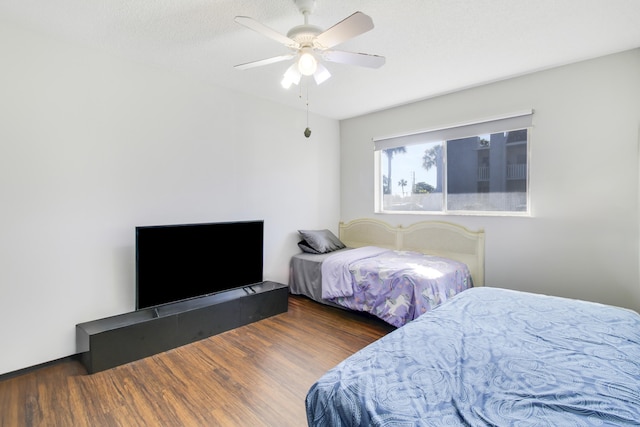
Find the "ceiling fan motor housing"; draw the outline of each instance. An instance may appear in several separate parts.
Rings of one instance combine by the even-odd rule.
[[[304,24],[292,28],[287,34],[290,39],[294,40],[300,44],[300,46],[313,46],[314,38],[323,31],[321,28],[310,24]]]

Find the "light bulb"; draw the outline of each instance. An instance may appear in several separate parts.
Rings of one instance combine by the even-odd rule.
[[[298,69],[300,73],[306,76],[310,76],[314,74],[317,68],[317,61],[312,52],[310,48],[303,48],[302,52],[298,61]]]

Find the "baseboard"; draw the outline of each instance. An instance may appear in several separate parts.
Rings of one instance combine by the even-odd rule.
[[[72,355],[35,365],[24,368],[14,371],[2,374],[0,374],[0,382],[13,378],[24,375],[43,368],[54,365],[69,361],[81,361],[81,354],[74,354]]]

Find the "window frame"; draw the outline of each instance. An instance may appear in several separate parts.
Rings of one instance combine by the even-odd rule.
[[[530,191],[531,165],[531,144],[533,124],[533,109],[516,113],[459,124],[388,137],[374,138],[374,204],[374,212],[378,214],[442,215],[506,216],[521,217],[530,217],[532,212]],[[527,129],[526,146],[525,187],[526,209],[509,211],[448,209],[448,175],[447,143],[450,141],[488,134],[517,131]],[[408,145],[425,144],[429,142],[437,142],[442,144],[443,155],[442,186],[442,210],[401,210],[384,208],[383,179],[383,151],[390,148],[401,147]]]

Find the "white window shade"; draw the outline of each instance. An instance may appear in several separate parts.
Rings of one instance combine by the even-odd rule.
[[[532,122],[533,110],[526,111],[469,123],[465,123],[451,126],[422,131],[411,134],[389,137],[374,139],[374,150],[381,150],[423,143],[453,140],[479,135],[506,131],[527,128],[532,126]]]

